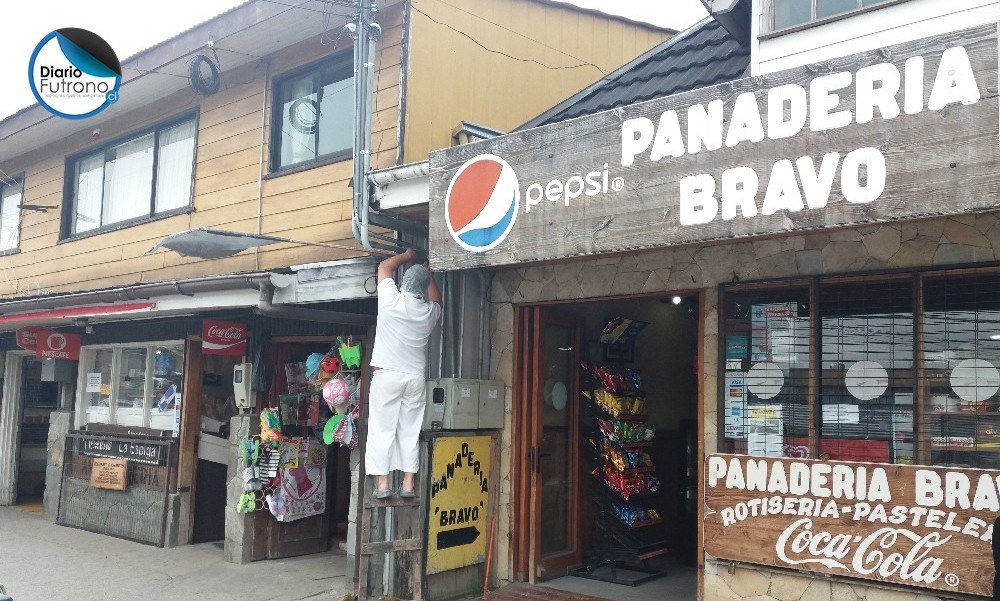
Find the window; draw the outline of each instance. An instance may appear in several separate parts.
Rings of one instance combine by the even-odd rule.
[[[280,124],[272,129],[271,171],[275,171],[339,156],[348,156],[353,147],[354,107],[353,72],[351,62],[345,58],[338,58],[276,81],[272,124]]]
[[[196,121],[190,118],[108,146],[74,159],[66,166],[71,185],[68,215],[64,216],[63,237],[79,234],[189,206],[191,201],[195,145]]]
[[[80,425],[87,423],[105,423],[176,431],[178,422],[174,411],[181,406],[184,358],[184,342],[175,342],[87,347],[81,350],[78,402],[83,416]]]
[[[0,183],[0,252],[17,249],[19,244],[20,208],[22,201],[23,183],[22,179],[5,178]]]
[[[866,462],[961,466],[989,469],[1000,469],[1000,295],[1000,274],[931,273],[845,281],[815,282],[799,287],[754,289],[745,285],[725,289],[723,308],[723,383],[719,402],[724,414],[722,452]]]
[[[892,0],[772,0],[772,30],[776,31],[830,18],[872,6],[885,3]]]

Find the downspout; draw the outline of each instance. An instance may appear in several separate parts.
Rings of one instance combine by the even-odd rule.
[[[367,178],[371,163],[371,141],[374,76],[374,58],[377,42],[381,34],[381,27],[373,22],[378,10],[377,3],[373,0],[358,0],[359,9],[356,15],[356,22],[345,27],[355,40],[354,50],[355,103],[354,168],[353,173],[354,201],[352,232],[365,250],[373,250],[369,237],[369,188]]]
[[[358,325],[367,326],[374,325],[377,317],[370,315],[294,307],[278,306],[273,304],[275,285],[269,280],[259,282],[259,288],[260,294],[257,307],[254,312],[259,315],[283,319],[291,319],[343,325]]]
[[[258,189],[257,208],[257,235],[262,234],[262,186],[264,171],[264,165],[263,161],[264,157],[266,118],[267,99],[269,70],[269,61],[263,61],[264,67],[264,84],[262,105],[261,112],[261,129],[259,155]],[[258,245],[255,249],[255,270],[259,270],[260,266],[260,248]]]

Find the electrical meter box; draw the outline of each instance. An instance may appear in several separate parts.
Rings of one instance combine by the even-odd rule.
[[[444,378],[427,381],[427,404],[424,416],[423,429],[428,430],[476,430],[479,426],[480,392],[480,380]]]
[[[248,409],[254,407],[254,401],[251,389],[252,363],[241,363],[235,365],[233,378],[234,400],[238,409]]]
[[[478,429],[503,429],[505,394],[505,386],[503,381],[485,381],[480,381]]]

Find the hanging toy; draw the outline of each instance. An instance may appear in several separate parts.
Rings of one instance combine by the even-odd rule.
[[[274,517],[279,518],[283,516],[287,513],[287,505],[284,497],[269,494],[264,497],[269,510]]]
[[[338,349],[343,366],[349,369],[355,369],[360,368],[361,362],[361,342],[355,343],[349,340],[346,344],[339,335],[337,339]]]
[[[350,399],[351,393],[348,385],[345,380],[338,378],[334,378],[324,384],[322,393],[325,401],[331,410],[341,414],[345,413]]]
[[[328,445],[335,443],[335,432],[339,424],[345,416],[338,414],[334,414],[325,424],[323,431],[323,441]]]
[[[327,355],[321,360],[320,367],[322,371],[328,374],[335,374],[341,370],[341,362],[338,357],[331,355]]]
[[[269,408],[262,411],[260,416],[261,428],[261,441],[267,443],[281,441],[281,424],[279,411]]]

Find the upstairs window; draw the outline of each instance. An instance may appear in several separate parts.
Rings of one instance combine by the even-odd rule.
[[[70,236],[164,213],[191,206],[194,165],[196,122],[194,118],[188,118],[106,146],[98,150],[71,160],[67,166],[68,176],[71,183],[69,210],[64,220],[63,238]]]
[[[3,177],[0,181],[0,252],[9,251],[17,249],[19,244],[20,206],[22,202],[23,184],[23,179]]]
[[[350,156],[353,147],[354,99],[353,73],[351,62],[344,57],[315,65],[276,81],[273,105],[272,127],[271,170],[277,171],[320,161]]]
[[[777,31],[827,19],[863,9],[868,7],[886,3],[893,0],[772,0],[772,8],[771,31]]]

